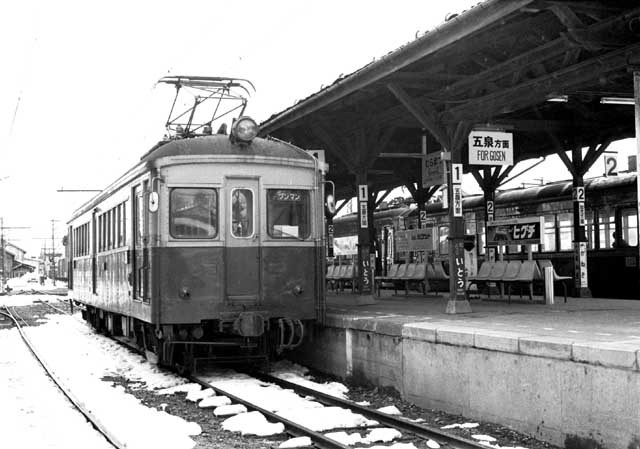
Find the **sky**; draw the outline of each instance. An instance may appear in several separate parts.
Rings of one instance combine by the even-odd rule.
[[[93,195],[89,193],[59,193],[60,189],[102,189],[131,167],[153,144],[162,138],[173,90],[167,86],[155,86],[156,81],[164,75],[230,76],[250,79],[257,86],[246,112],[260,122],[334,81],[406,43],[443,22],[447,13],[459,12],[476,4],[478,0],[451,0],[443,2],[416,0],[350,2],[331,0],[301,2],[292,0],[230,2],[185,0],[180,2],[115,0],[107,2],[25,0],[4,5],[0,22],[3,68],[0,74],[0,214],[6,227],[29,229],[7,229],[8,239],[35,257],[43,246],[51,247],[52,227],[57,251],[62,251],[61,240],[72,212]],[[556,160],[559,176],[568,178],[567,172]],[[477,188],[473,180],[465,190]],[[532,181],[536,176],[533,171],[527,175]]]

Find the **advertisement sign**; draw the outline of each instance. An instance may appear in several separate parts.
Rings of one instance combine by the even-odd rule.
[[[395,233],[396,243],[396,251],[399,253],[413,251],[433,251],[434,247],[433,236],[433,227],[429,227],[425,228],[402,231],[398,231]]]
[[[422,184],[423,188],[439,185],[446,183],[444,167],[444,165],[439,152],[424,155],[422,161]]]
[[[587,258],[587,242],[574,242],[574,272],[575,288],[584,288],[588,287]]]
[[[344,255],[356,255],[357,253],[358,236],[347,236],[345,237],[334,237],[333,240],[334,256]]]
[[[524,218],[496,220],[487,223],[487,246],[529,244],[540,244],[542,240],[544,227],[544,217],[531,217],[529,218]]]
[[[367,228],[368,226],[368,207],[367,202],[361,202],[359,203],[360,209],[360,228]]]
[[[468,139],[469,153],[469,164],[474,165],[486,165],[495,166],[506,165],[508,166],[513,165],[513,133],[493,131],[477,131],[475,130],[470,132]]]

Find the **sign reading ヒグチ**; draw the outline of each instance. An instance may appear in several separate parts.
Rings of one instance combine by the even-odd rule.
[[[524,218],[497,220],[487,223],[487,245],[491,246],[525,244],[541,244],[544,227],[544,217],[532,217],[530,218]]]
[[[468,140],[469,152],[469,165],[489,165],[493,166],[504,165],[513,165],[513,134],[504,132],[492,131],[474,131],[470,132]]]
[[[426,227],[426,228],[403,231],[398,231],[395,233],[396,243],[396,252],[421,251],[433,251],[433,231],[432,227]]]

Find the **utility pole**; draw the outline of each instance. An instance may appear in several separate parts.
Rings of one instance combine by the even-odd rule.
[[[51,219],[51,235],[52,243],[51,256],[50,261],[52,265],[52,275],[53,285],[56,286],[56,275],[55,252],[55,227],[54,223],[59,220]]]
[[[2,270],[1,284],[0,289],[4,290],[6,282],[5,269],[5,251],[4,230],[4,226],[3,217],[0,217],[0,250],[1,264],[0,266]]]

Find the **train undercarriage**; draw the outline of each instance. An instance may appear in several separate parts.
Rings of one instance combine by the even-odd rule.
[[[264,319],[257,314],[250,314],[231,320],[210,320],[195,324],[182,324],[154,325],[141,320],[86,305],[82,310],[83,319],[99,332],[136,347],[152,362],[175,369],[182,374],[193,373],[206,368],[225,365],[241,366],[264,366],[282,354],[283,350],[294,349],[302,343],[308,324],[299,319],[281,318]]]

